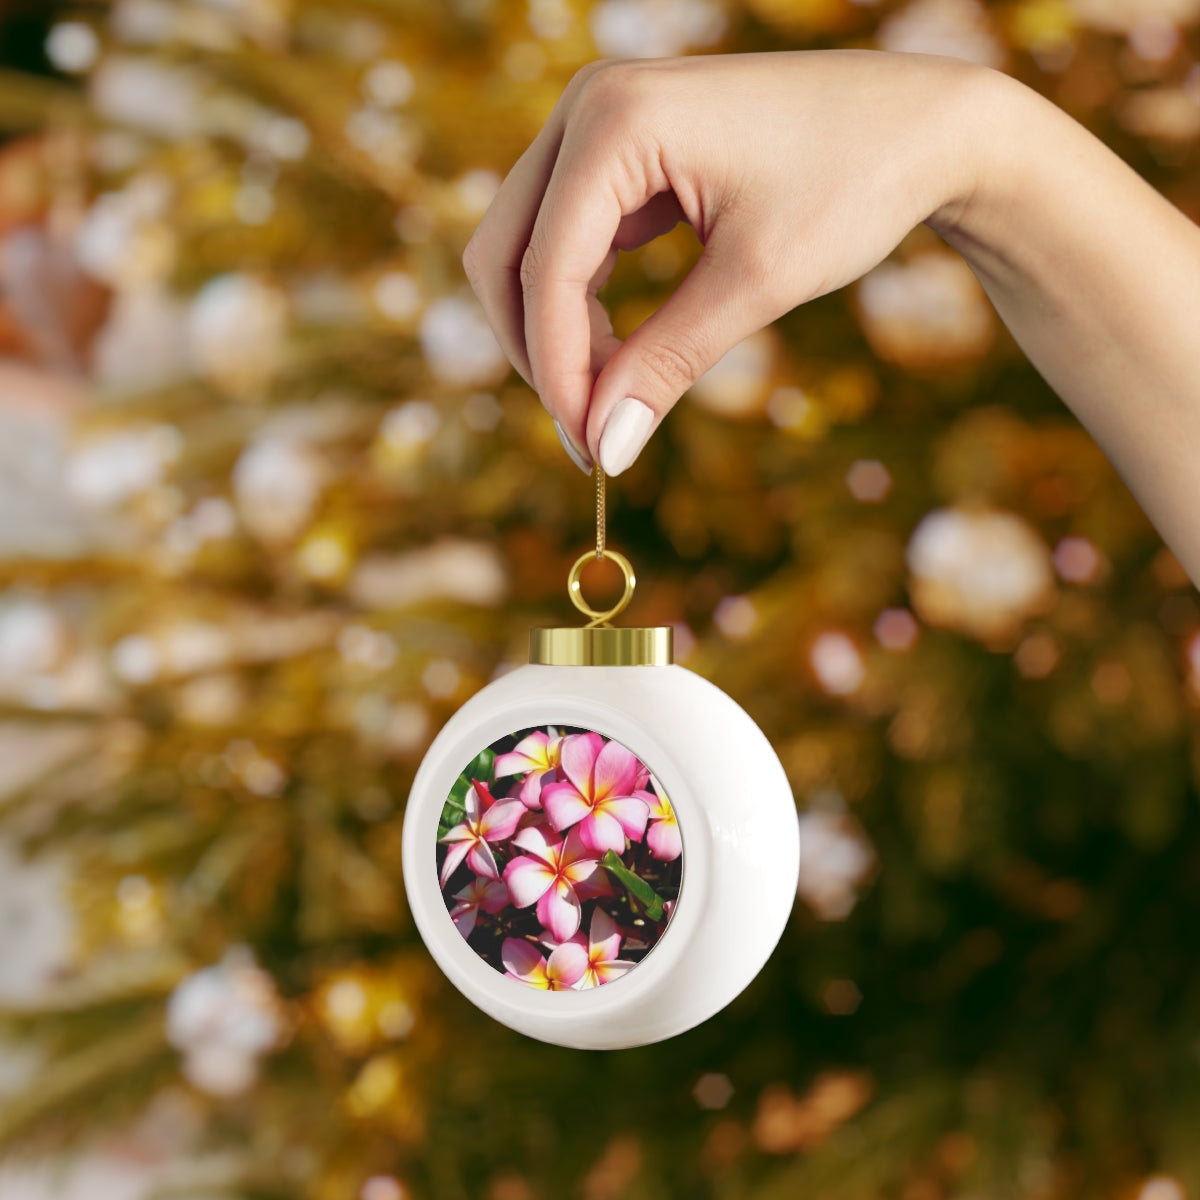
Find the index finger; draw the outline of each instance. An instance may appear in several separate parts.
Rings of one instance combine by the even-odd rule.
[[[578,445],[585,445],[585,420],[593,383],[593,323],[588,309],[594,281],[606,265],[624,216],[638,211],[661,189],[630,175],[627,154],[619,153],[615,139],[594,137],[594,130],[574,131],[568,125],[522,260],[520,272],[524,307],[524,338],[534,382],[543,402]]]
[[[528,384],[534,384],[525,342],[523,303],[520,275],[521,264],[562,141],[566,118],[578,89],[605,63],[599,62],[582,67],[564,90],[539,133],[509,171],[467,245],[463,257],[464,269],[503,351]]]

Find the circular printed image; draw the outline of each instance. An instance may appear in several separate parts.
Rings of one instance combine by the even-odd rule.
[[[661,938],[676,905],[682,875],[683,845],[675,815],[667,796],[647,766],[621,743],[583,728],[552,726],[519,731],[496,741],[467,764],[452,787],[440,819],[436,854],[443,899],[456,928],[480,957],[506,976],[543,990],[582,990],[613,981],[644,959]]]

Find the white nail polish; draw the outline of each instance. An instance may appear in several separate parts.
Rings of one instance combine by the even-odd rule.
[[[602,468],[607,475],[616,476],[628,468],[635,460],[648,439],[655,419],[654,411],[639,400],[631,396],[626,396],[615,406],[606,423],[600,440],[599,457]]]
[[[565,452],[574,464],[585,474],[590,474],[592,469],[591,463],[573,443],[557,420],[554,420],[554,427]]]

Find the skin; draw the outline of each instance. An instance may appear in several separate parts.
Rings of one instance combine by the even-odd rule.
[[[597,457],[606,421],[621,398],[634,395],[653,410],[655,427],[692,383],[737,342],[795,307],[854,281],[883,260],[914,226],[925,222],[962,254],[1029,359],[1093,435],[1195,583],[1200,574],[1200,230],[1092,135],[1033,91],[997,72],[944,57],[847,50],[591,63],[573,78],[541,132],[512,169],[465,250],[464,268],[508,357],[586,459]],[[597,297],[621,250],[639,247],[681,221],[692,224],[705,251],[671,298],[622,343]]]

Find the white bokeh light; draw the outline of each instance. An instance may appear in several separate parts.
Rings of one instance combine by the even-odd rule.
[[[857,691],[866,677],[866,669],[859,651],[853,640],[842,632],[824,632],[817,637],[810,648],[809,659],[814,673],[822,688],[831,695],[841,696],[850,695]]]
[[[438,380],[451,386],[484,387],[496,384],[506,377],[510,368],[508,360],[498,343],[478,303],[464,295],[439,298],[429,306],[420,321],[419,335],[423,353],[431,371]]]

